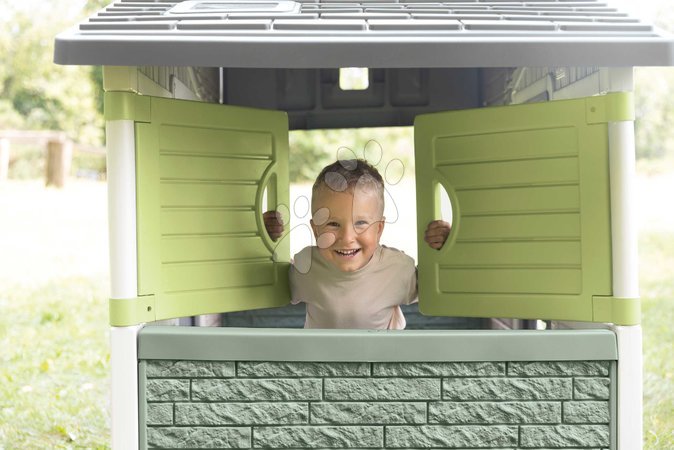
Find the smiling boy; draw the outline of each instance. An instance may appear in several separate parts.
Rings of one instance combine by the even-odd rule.
[[[312,190],[312,215],[311,226],[318,245],[306,247],[296,255],[289,274],[292,304],[303,302],[307,304],[305,328],[398,329],[404,329],[406,322],[399,305],[414,303],[417,296],[417,278],[414,260],[400,251],[379,244],[384,227],[384,182],[376,169],[363,160],[340,160],[324,168],[318,176]],[[433,221],[425,232],[425,241],[434,248],[440,248],[449,234],[450,225],[442,221]],[[267,229],[274,238],[269,223]]]

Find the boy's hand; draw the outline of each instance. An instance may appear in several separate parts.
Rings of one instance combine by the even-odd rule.
[[[442,248],[451,230],[451,227],[449,223],[441,220],[436,220],[429,223],[425,232],[424,240],[425,240],[431,248],[438,249]]]
[[[263,213],[263,219],[266,230],[272,240],[275,241],[283,234],[284,229],[283,220],[281,214],[277,211],[268,211]]]

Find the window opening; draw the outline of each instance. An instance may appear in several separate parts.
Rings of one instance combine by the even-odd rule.
[[[453,223],[453,217],[452,204],[448,194],[446,190],[442,185],[438,184],[436,193],[439,204],[439,211],[440,213],[438,218],[451,224]]]
[[[361,68],[352,67],[348,68],[339,68],[339,86],[341,90],[367,90],[369,87],[369,70],[366,68]]]
[[[290,238],[291,257],[307,245],[315,245],[315,239],[310,228],[311,210],[311,190],[316,177],[322,168],[337,160],[364,159],[376,168],[384,180],[385,207],[384,211],[385,223],[381,244],[397,248],[416,259],[417,255],[416,230],[416,200],[414,175],[413,132],[412,127],[390,127],[385,128],[341,129],[334,130],[290,131],[290,138]]]

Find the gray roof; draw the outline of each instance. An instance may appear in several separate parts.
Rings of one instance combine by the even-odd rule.
[[[505,67],[528,66],[619,66],[674,65],[674,37],[603,2],[592,0],[541,0],[533,1],[477,0],[422,1],[414,0],[254,0],[154,1],[121,0],[112,4],[73,28],[56,37],[55,62],[61,64],[292,68],[361,67]]]

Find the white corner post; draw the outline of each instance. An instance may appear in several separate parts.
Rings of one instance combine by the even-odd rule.
[[[613,295],[618,298],[639,298],[637,241],[638,237],[634,205],[635,181],[635,142],[633,121],[609,122],[609,141],[611,213],[613,265]],[[642,450],[643,441],[642,334],[641,326],[635,326],[614,326],[618,344],[617,429],[617,450]],[[623,81],[625,85],[631,86],[631,71],[627,74],[623,69],[622,76],[629,75],[630,79]]]
[[[134,122],[130,120],[115,120],[106,122],[108,190],[108,210],[110,258],[111,298],[132,300],[137,297],[136,195],[135,143]],[[111,327],[110,333],[111,345],[111,437],[113,450],[137,450],[139,445],[137,336],[140,326],[129,326],[125,327]]]

